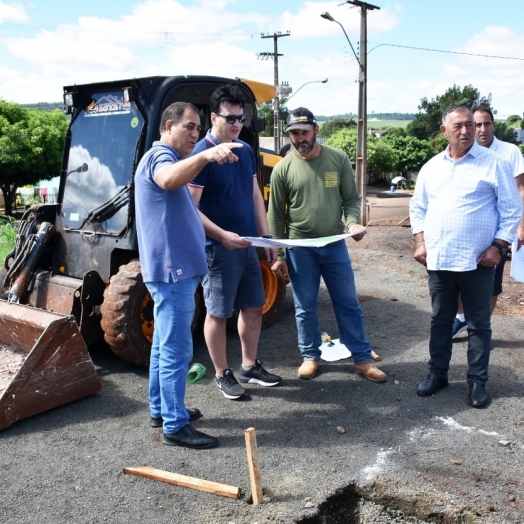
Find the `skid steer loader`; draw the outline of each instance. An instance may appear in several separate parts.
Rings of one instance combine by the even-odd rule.
[[[238,85],[245,95],[247,120],[239,138],[252,145],[259,162],[259,185],[267,200],[269,178],[275,155],[260,152],[257,133],[263,130],[263,120],[257,117],[257,105],[275,97],[275,86],[247,80],[202,76],[177,76],[173,77],[152,77],[64,87],[64,110],[71,118],[66,138],[57,202],[32,206],[24,214],[19,225],[15,249],[6,259],[0,271],[0,429],[7,427],[17,420],[95,392],[101,387],[86,347],[103,337],[113,352],[129,363],[141,366],[148,366],[153,330],[153,304],[141,277],[134,211],[134,174],[140,158],[158,138],[161,115],[166,107],[176,101],[192,102],[200,111],[203,137],[210,125],[209,97],[216,88],[226,83]],[[263,327],[277,320],[285,293],[285,282],[275,278],[261,252],[260,259],[267,301],[263,311]],[[202,299],[198,292],[195,297],[197,314],[203,312]]]

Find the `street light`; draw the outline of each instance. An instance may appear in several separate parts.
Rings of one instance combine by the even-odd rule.
[[[360,60],[357,55],[342,24],[336,20],[327,12],[323,12],[320,16],[325,19],[335,22],[340,25],[359,65],[359,96],[358,109],[357,132],[356,173],[356,178],[361,200],[360,224],[366,225],[367,221],[366,196],[367,149],[367,93],[366,89],[367,81],[367,66],[366,62],[367,52],[367,27],[366,22],[367,10],[381,9],[378,7],[359,0],[346,0],[346,2],[361,8],[360,49]]]
[[[326,83],[328,82],[328,78],[326,78],[322,80],[318,80],[310,81],[305,83],[300,87],[284,101],[286,105],[292,97],[306,85],[312,83]]]
[[[88,165],[87,163],[83,163],[82,165],[77,168],[70,170],[72,171],[67,172],[66,177],[73,173],[77,173],[86,172],[88,169]]]
[[[320,16],[323,18],[336,23],[339,24],[343,31],[349,44],[356,59],[359,64],[360,67],[362,67],[359,59],[355,51],[347,34],[342,24],[333,18],[329,13],[330,12],[323,12]]]
[[[292,94],[287,98],[285,100],[284,104],[287,105],[290,99],[299,91],[306,85],[312,83],[326,83],[328,82],[328,78],[326,78],[322,80],[318,80],[310,81],[305,83],[301,86]],[[281,141],[282,143],[283,133],[282,128],[280,134]],[[280,126],[282,126],[283,120],[280,120]],[[283,145],[281,144],[278,146],[280,147]]]

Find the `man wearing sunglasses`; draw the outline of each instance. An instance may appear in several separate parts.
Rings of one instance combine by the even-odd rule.
[[[205,138],[195,145],[194,155],[223,143],[240,143],[244,146],[235,150],[238,159],[235,163],[208,164],[189,185],[194,202],[198,205],[207,239],[206,251],[209,273],[202,280],[207,312],[204,327],[204,336],[215,370],[217,387],[227,399],[239,399],[247,393],[236,379],[227,362],[226,347],[226,323],[235,310],[239,310],[238,327],[242,351],[242,364],[238,374],[240,382],[258,384],[264,386],[275,386],[281,382],[281,377],[267,372],[257,358],[257,352],[262,320],[262,308],[265,303],[264,287],[258,258],[255,248],[242,236],[268,236],[268,231],[264,201],[258,186],[255,155],[251,147],[238,139],[247,115],[243,114],[244,101],[241,89],[232,85],[224,85],[213,93],[209,102],[212,126]],[[276,260],[276,250],[266,248],[266,258],[271,266]]]

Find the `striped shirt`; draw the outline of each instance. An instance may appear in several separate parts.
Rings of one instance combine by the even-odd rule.
[[[495,238],[512,242],[522,215],[522,206],[516,184],[513,180],[511,166],[496,154],[474,142],[470,150],[460,159],[456,161],[450,157],[449,148],[434,157],[422,167],[410,205],[410,219],[413,234],[424,232],[427,266],[428,270],[468,271],[477,268],[477,259],[491,244]]]

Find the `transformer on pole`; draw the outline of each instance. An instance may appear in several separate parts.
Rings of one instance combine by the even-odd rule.
[[[274,150],[278,153],[280,146],[280,127],[279,116],[280,112],[279,107],[279,86],[278,63],[278,57],[284,55],[278,54],[278,38],[288,36],[290,36],[290,32],[288,31],[285,33],[278,32],[271,35],[266,35],[262,34],[260,38],[273,38],[274,42],[274,53],[260,53],[259,56],[266,56],[264,57],[272,56],[274,63],[274,85],[276,89],[276,96],[273,103],[274,115]]]

